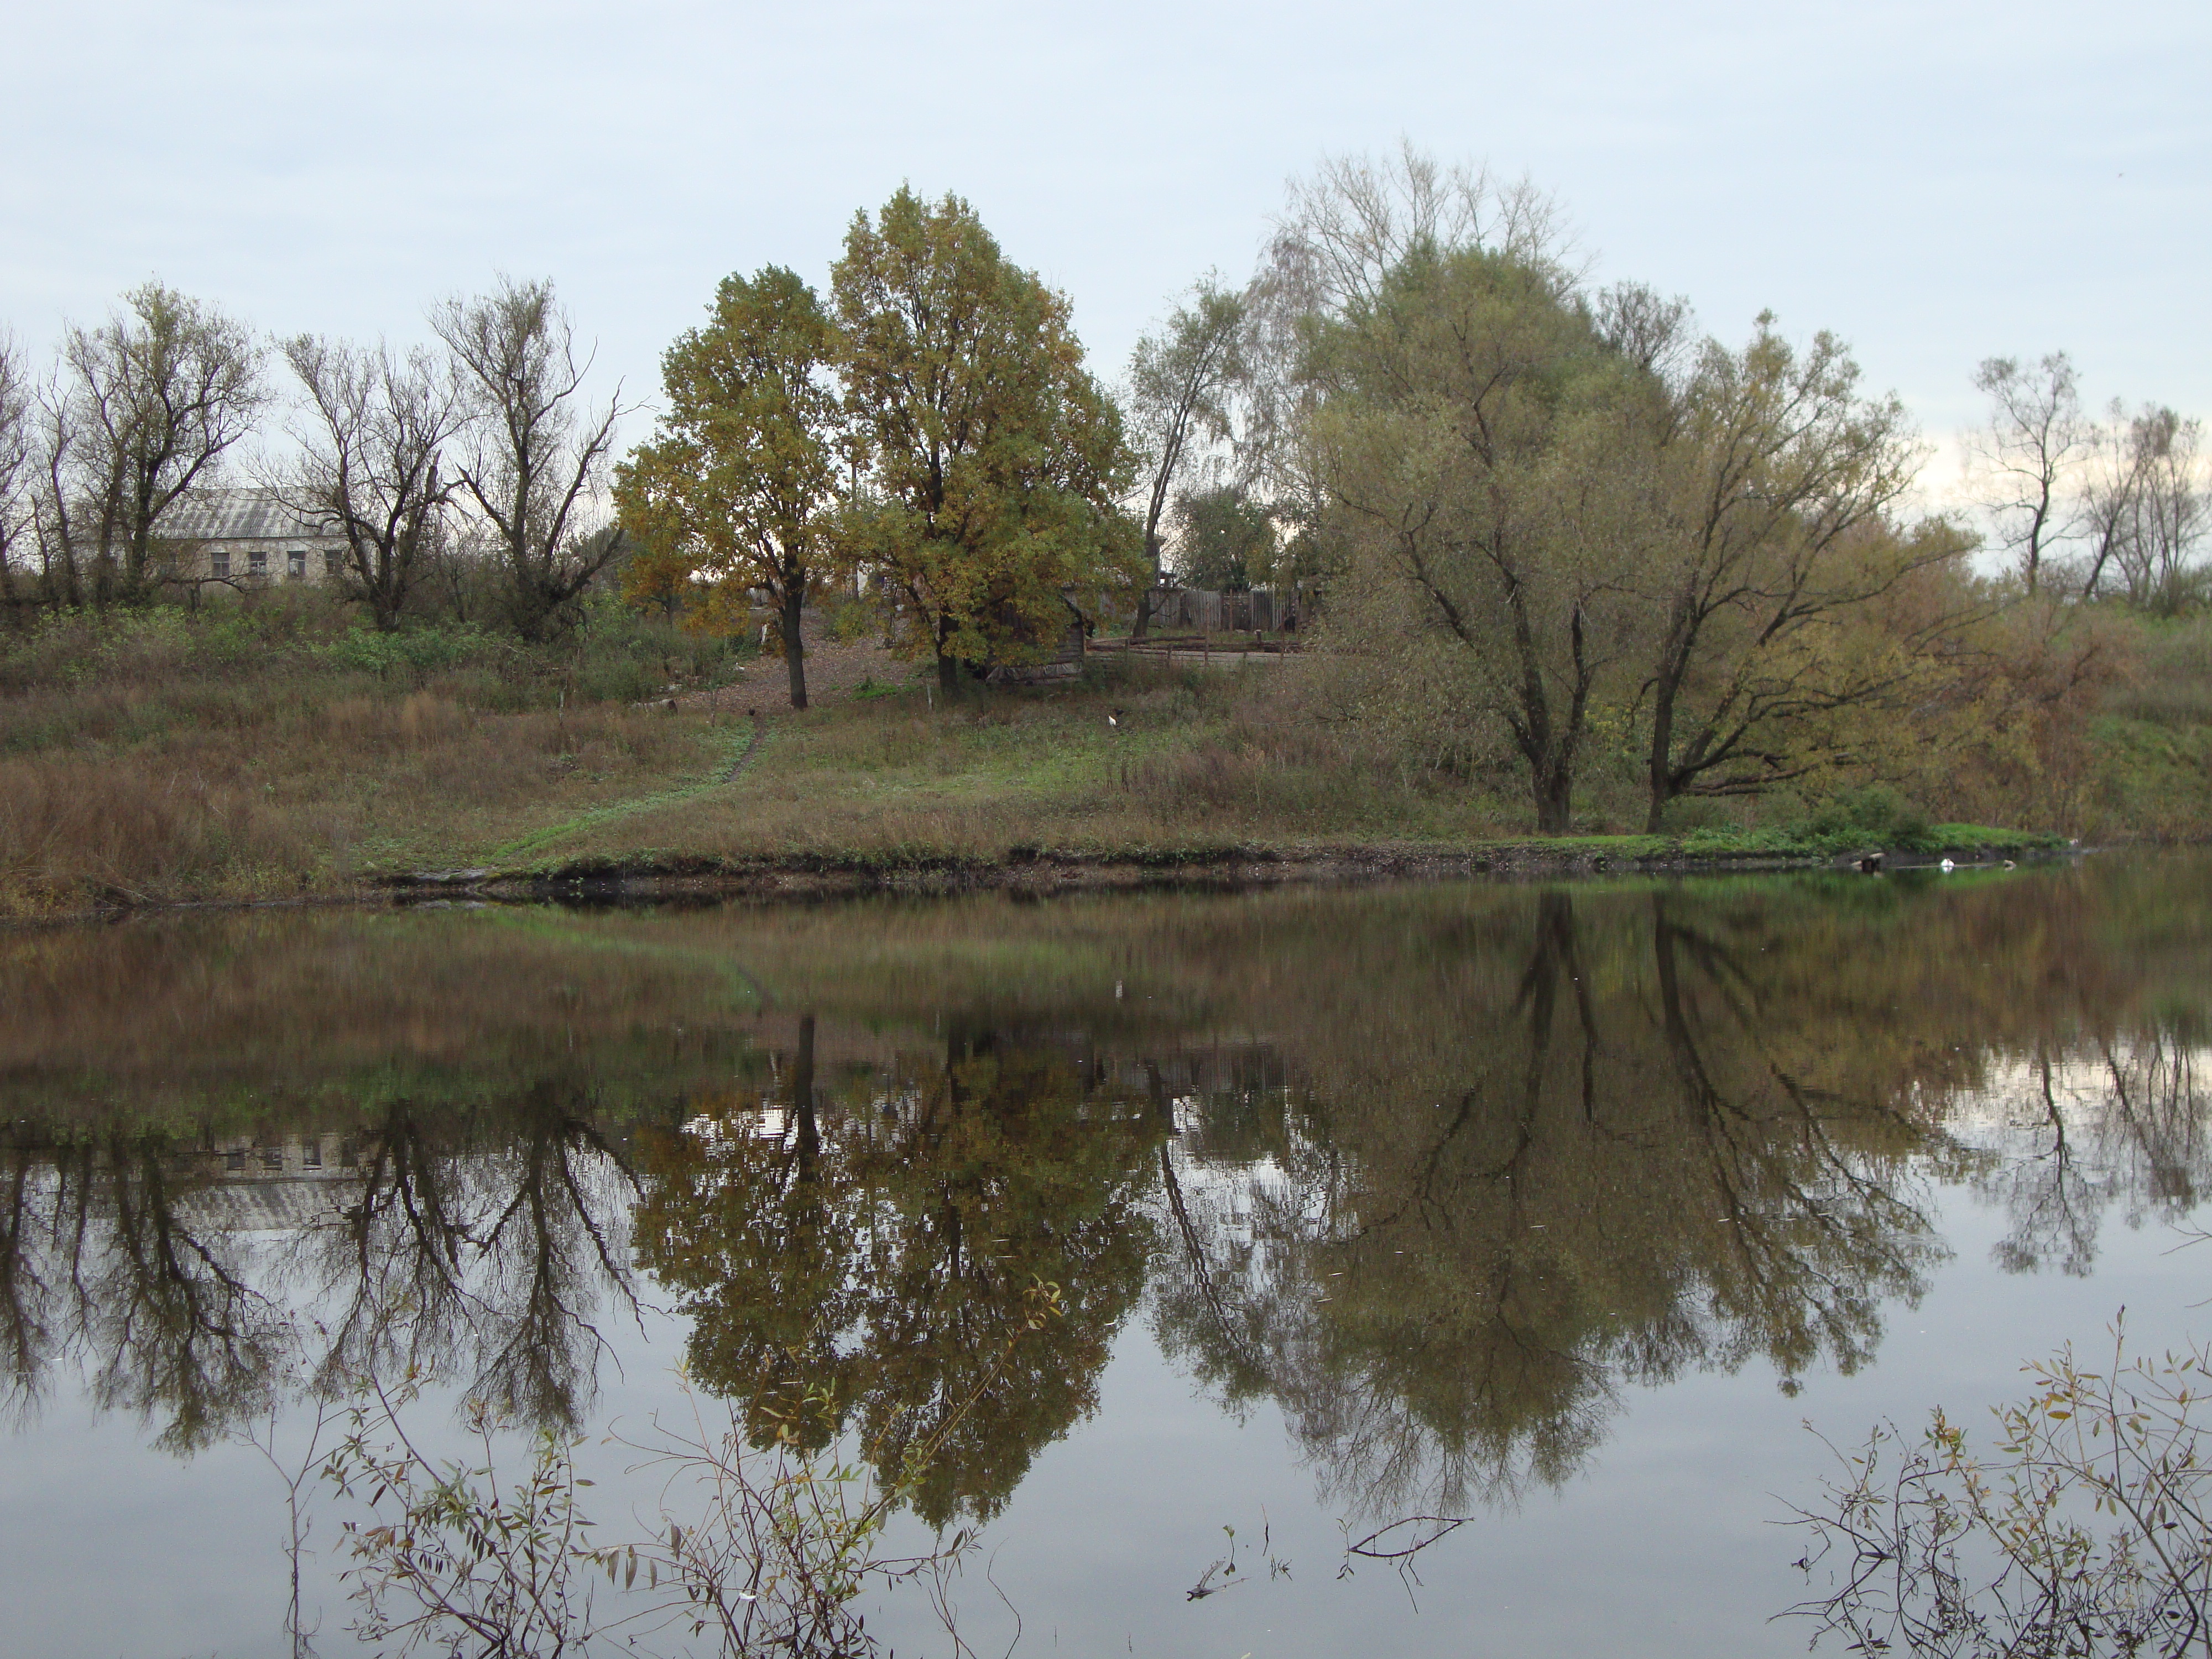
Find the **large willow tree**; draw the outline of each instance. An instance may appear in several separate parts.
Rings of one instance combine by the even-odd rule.
[[[1883,605],[1904,583],[1963,560],[1972,543],[1938,520],[1900,532],[1887,515],[1911,480],[1918,457],[1912,429],[1898,399],[1861,397],[1857,368],[1842,343],[1824,331],[1801,352],[1762,314],[1751,340],[1738,351],[1707,339],[1671,384],[1655,556],[1639,579],[1653,621],[1640,702],[1646,715],[1647,830],[1656,832],[1675,799],[1748,796],[1864,760],[1874,712],[1899,703],[1923,683],[1962,615],[1948,598],[1915,606]]]
[[[1686,305],[1633,284],[1589,291],[1543,202],[1408,155],[1392,163],[1340,162],[1296,194],[1259,286],[1266,328],[1257,395],[1277,473],[1300,469],[1318,480],[1322,539],[1342,567],[1329,599],[1336,634],[1383,692],[1372,708],[1465,760],[1511,763],[1525,772],[1540,832],[1569,830],[1577,779],[1601,757],[1615,775],[1642,771],[1652,831],[1674,801],[1756,795],[1784,786],[1817,792],[1836,773],[1889,770],[1956,659],[1959,632],[1975,611],[1961,562],[1972,544],[1941,520],[1905,526],[1893,517],[1919,454],[1897,399],[1865,397],[1846,347],[1826,333],[1796,348],[1763,315],[1741,349],[1694,336]]]
[[[1540,831],[1565,832],[1595,702],[1628,660],[1641,610],[1629,591],[1649,538],[1662,402],[1656,379],[1608,342],[1555,264],[1508,251],[1418,244],[1387,272],[1373,292],[1310,324],[1305,374],[1319,395],[1311,426],[1335,532],[1349,551],[1347,613],[1384,617],[1435,642],[1443,670],[1470,684],[1474,703],[1504,726],[1527,776]]]

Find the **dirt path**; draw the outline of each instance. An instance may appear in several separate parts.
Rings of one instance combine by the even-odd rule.
[[[847,702],[863,684],[900,685],[921,671],[921,665],[900,659],[876,641],[838,641],[816,637],[811,618],[806,635],[805,675],[810,707],[826,707]],[[679,707],[691,710],[757,714],[764,718],[790,713],[787,669],[781,657],[763,655],[746,665],[744,680],[711,691],[688,693],[678,699]]]

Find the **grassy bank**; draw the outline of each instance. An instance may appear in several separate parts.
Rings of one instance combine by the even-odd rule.
[[[123,903],[346,894],[422,871],[492,868],[517,878],[641,869],[684,874],[1066,868],[1197,872],[1258,860],[1307,870],[1414,871],[1493,855],[1504,863],[1807,859],[1872,845],[1923,850],[2049,846],[2067,836],[2196,837],[2212,827],[2205,777],[2212,753],[2212,670],[2193,662],[2200,634],[2176,631],[2155,672],[2117,687],[2091,728],[2073,821],[2034,827],[1949,822],[1886,787],[1735,805],[1662,836],[1644,836],[1631,759],[1600,754],[1589,764],[1577,837],[1532,844],[1528,802],[1510,771],[1485,774],[1401,752],[1333,700],[1327,673],[1296,659],[1206,665],[1096,657],[1082,680],[941,696],[873,647],[826,645],[817,707],[799,714],[783,707],[781,668],[608,606],[574,640],[541,647],[452,623],[381,636],[309,599],[272,595],[250,610],[57,621],[0,642],[0,909],[18,916]],[[1986,807],[1987,787],[1959,797]]]
[[[19,914],[106,900],[167,901],[344,891],[374,873],[512,842],[561,817],[586,814],[708,769],[742,737],[724,718],[668,713],[666,691],[732,671],[722,656],[633,625],[552,649],[452,625],[380,636],[319,606],[276,604],[195,618],[161,610],[105,622],[64,618],[0,645],[0,908]]]

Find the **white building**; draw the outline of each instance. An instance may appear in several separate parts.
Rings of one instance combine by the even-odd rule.
[[[180,577],[246,583],[327,580],[343,569],[347,544],[336,520],[303,515],[285,504],[273,490],[253,489],[195,490],[162,514],[156,530],[172,567]]]

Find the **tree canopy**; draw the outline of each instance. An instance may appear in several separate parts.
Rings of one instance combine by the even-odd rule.
[[[592,501],[605,483],[621,406],[618,395],[596,409],[586,404],[582,386],[590,362],[578,360],[572,323],[548,280],[519,283],[502,276],[488,295],[448,300],[432,308],[430,324],[447,349],[466,416],[456,471],[506,574],[509,619],[524,638],[538,638],[560,628],[586,587],[614,559],[622,544],[587,529]]]
[[[856,214],[831,280],[842,330],[845,404],[866,471],[853,518],[853,555],[878,574],[902,609],[895,640],[910,653],[933,654],[943,686],[954,685],[958,665],[1030,659],[1043,655],[1066,631],[1068,602],[1095,606],[1103,593],[1128,590],[1139,578],[1137,539],[1115,504],[1128,484],[1130,460],[1115,404],[1085,368],[1067,300],[1007,258],[969,204],[951,194],[932,205],[902,187],[873,219]]]
[[[1866,763],[1900,708],[1945,709],[1966,702],[1957,635],[1981,612],[1962,568],[1973,541],[1938,519],[1908,526],[1893,518],[1921,454],[1899,400],[1864,397],[1848,348],[1825,332],[1796,347],[1764,315],[1741,349],[1694,334],[1687,305],[1635,284],[1588,290],[1540,203],[1412,167],[1395,172],[1339,167],[1295,200],[1300,213],[1278,240],[1268,298],[1274,381],[1264,387],[1278,475],[1316,481],[1311,532],[1344,576],[1329,591],[1331,631],[1371,685],[1369,709],[1422,708],[1472,728],[1451,751],[1522,773],[1542,833],[1571,827],[1577,778],[1595,763],[1618,778],[1640,748],[1647,828],[1656,832],[1675,800],[1752,795]]]
[[[1648,711],[1648,829],[1658,830],[1666,806],[1679,796],[1749,794],[1802,777],[1853,752],[1850,732],[1868,707],[1893,700],[1934,660],[1929,649],[1954,619],[1941,605],[1923,628],[1877,638],[1840,624],[1923,568],[1962,557],[1971,543],[1936,526],[1899,535],[1884,517],[1911,482],[1918,457],[1915,435],[1899,401],[1860,397],[1857,368],[1839,340],[1822,332],[1801,354],[1764,314],[1741,351],[1708,339],[1697,350],[1693,368],[1668,392],[1671,417],[1661,429],[1662,489],[1653,514],[1657,544],[1638,587],[1651,608],[1644,697]]]
[[[707,582],[724,611],[752,587],[764,590],[777,608],[793,708],[807,706],[800,614],[811,587],[829,574],[840,555],[835,520],[840,500],[840,404],[828,375],[838,355],[839,337],[811,287],[790,270],[770,265],[750,280],[733,275],[721,283],[708,324],[682,334],[663,358],[667,406],[652,437],[617,469],[614,495],[622,522],[641,545],[631,591],[672,579]]]
[[[1602,678],[1628,654],[1638,615],[1628,599],[1632,574],[1648,556],[1655,449],[1663,407],[1651,378],[1606,342],[1564,279],[1547,264],[1510,253],[1419,247],[1388,273],[1376,295],[1313,326],[1305,374],[1322,394],[1312,426],[1332,513],[1359,586],[1383,599],[1403,589],[1413,628],[1442,641],[1481,707],[1504,726],[1526,770],[1540,830],[1567,830],[1577,768]]]
[[[1176,533],[1175,567],[1177,576],[1188,586],[1225,592],[1241,592],[1271,578],[1279,543],[1275,526],[1267,509],[1245,491],[1231,483],[1179,493],[1174,503],[1173,520]]]

